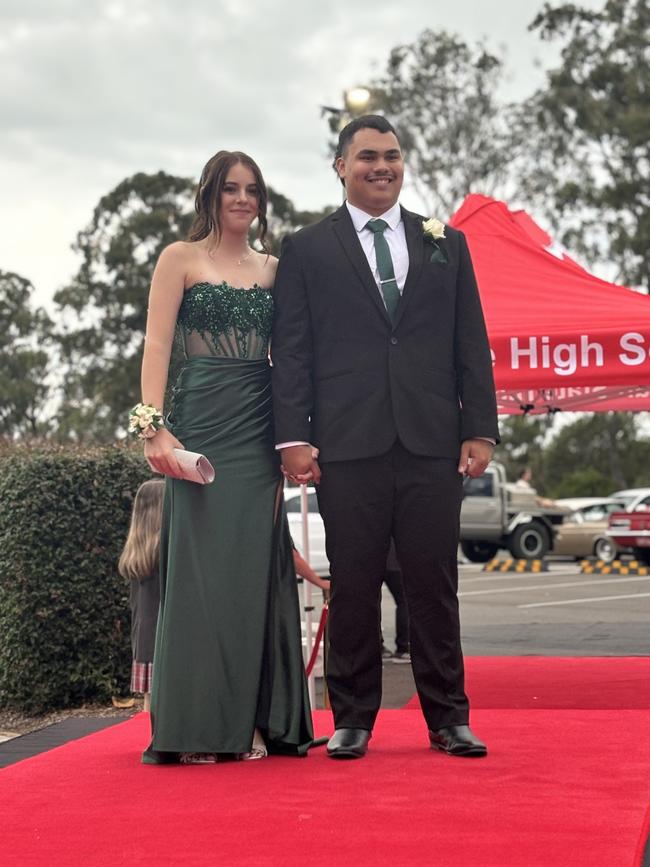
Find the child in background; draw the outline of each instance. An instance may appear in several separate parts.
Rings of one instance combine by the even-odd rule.
[[[144,710],[149,712],[156,625],[160,601],[159,552],[164,479],[153,479],[142,483],[135,496],[128,536],[118,564],[119,574],[131,581],[130,598],[132,619],[131,636],[133,658],[131,684],[131,692],[144,694]]]
[[[305,559],[302,557],[294,543],[293,551],[294,568],[298,576],[308,581],[325,592],[330,590],[330,581],[318,575]]]

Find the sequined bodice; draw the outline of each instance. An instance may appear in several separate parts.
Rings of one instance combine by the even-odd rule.
[[[186,357],[205,356],[216,356],[253,359],[263,358],[267,356],[273,310],[271,291],[256,284],[250,289],[238,289],[225,282],[217,284],[201,282],[190,287],[186,292],[180,307],[177,320]]]

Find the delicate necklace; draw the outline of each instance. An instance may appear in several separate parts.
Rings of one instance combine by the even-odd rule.
[[[240,266],[246,262],[253,254],[255,250],[249,246],[247,246],[245,251],[237,258],[236,263],[237,266]],[[216,256],[217,250],[215,249],[214,251],[208,250],[208,256],[212,259],[216,261]]]
[[[240,266],[249,259],[252,255],[254,251],[252,248],[249,247],[247,248],[248,252],[246,255],[240,257],[237,262],[237,265]]]

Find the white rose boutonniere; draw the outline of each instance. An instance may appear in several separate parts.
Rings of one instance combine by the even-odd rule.
[[[446,237],[444,233],[445,228],[445,224],[437,218],[431,218],[422,222],[423,232],[425,236],[429,236],[433,240],[443,239]]]
[[[434,249],[430,258],[430,262],[446,265],[448,261],[443,245],[440,242],[446,238],[445,233],[445,224],[437,218],[432,218],[422,221],[422,226],[424,239],[432,245]]]

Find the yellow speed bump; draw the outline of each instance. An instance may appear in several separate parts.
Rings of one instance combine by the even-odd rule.
[[[482,571],[489,572],[514,572],[518,573],[529,572],[545,572],[549,571],[546,559],[529,559],[523,558],[519,559],[511,558],[502,559],[494,558],[484,565]]]
[[[650,566],[635,560],[615,560],[608,563],[602,560],[590,559],[581,560],[581,573],[588,574],[636,575],[644,576],[650,574]]]

